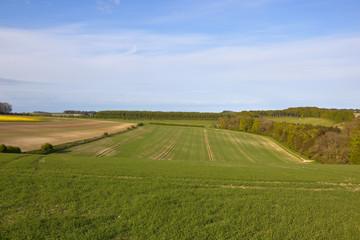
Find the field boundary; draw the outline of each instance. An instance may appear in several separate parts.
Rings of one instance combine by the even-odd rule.
[[[245,134],[255,135],[259,136],[264,137],[271,141],[277,145],[285,151],[291,155],[292,155],[297,158],[299,163],[304,163],[304,160],[311,160],[297,152],[285,146],[281,143],[274,139],[270,136],[254,133],[238,131],[236,130],[223,129],[219,129],[219,130],[223,130],[233,132],[239,132]],[[318,162],[314,160],[313,160],[316,164]]]
[[[109,137],[120,134],[125,133],[131,130],[137,129],[136,125],[132,128],[128,128],[128,129],[113,133],[106,135],[105,134],[91,138],[84,139],[70,142],[54,145],[54,149],[53,152],[57,152],[61,151],[77,146],[89,143],[103,139]],[[37,150],[34,150],[22,152],[22,153],[27,154],[43,154],[45,155],[49,153],[45,153],[40,149]]]
[[[182,124],[168,123],[151,122],[150,122],[149,124],[153,125],[157,125],[172,126],[188,127],[194,127],[205,128],[205,126],[203,125],[186,124]]]
[[[292,155],[298,159],[298,162],[300,162],[304,163],[308,161],[309,161],[309,159],[306,158],[299,153],[295,152],[292,150],[286,147],[282,144],[274,139],[268,136],[263,136],[266,137],[267,138],[276,144],[281,148],[288,153]],[[310,161],[317,162],[314,160],[310,160]],[[264,135],[260,135],[262,136]]]

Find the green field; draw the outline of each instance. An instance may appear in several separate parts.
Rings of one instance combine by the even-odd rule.
[[[49,155],[0,154],[0,214],[1,218],[0,239],[357,239],[360,235],[360,212],[358,208],[360,196],[360,166],[306,164],[265,137],[244,133],[206,128],[147,125],[125,133]]]
[[[96,157],[100,157],[113,156],[117,157],[174,160],[214,162],[239,163],[261,163],[265,161],[266,163],[291,162],[296,162],[301,160],[285,151],[272,141],[265,137],[238,132],[213,129],[190,127],[180,127],[152,125],[146,125],[145,127],[112,137],[95,142],[70,149],[66,154]]]
[[[209,127],[214,127],[215,124],[216,126],[217,121],[211,120],[167,120],[158,119],[150,120],[127,120],[116,118],[105,118],[107,119],[102,119],[100,120],[110,121],[126,122],[133,123],[144,123],[148,124],[153,122],[154,123],[176,124],[189,125],[195,125]],[[94,118],[92,119],[95,120],[99,120],[99,119]]]
[[[266,119],[271,120],[275,122],[282,122],[304,124],[308,124],[324,126],[329,127],[333,126],[335,123],[336,122],[323,118],[308,118],[290,117],[263,117]]]

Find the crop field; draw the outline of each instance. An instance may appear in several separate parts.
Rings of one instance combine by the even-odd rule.
[[[38,122],[43,121],[43,119],[38,117],[31,117],[15,116],[8,116],[0,115],[0,122]]]
[[[335,123],[336,122],[323,118],[307,118],[289,117],[264,117],[267,119],[271,120],[275,122],[284,122],[291,123],[308,124],[324,126],[329,127],[333,126]]]
[[[295,162],[301,162],[301,159],[288,152],[267,138],[262,136],[253,135],[239,132],[229,131],[207,128],[146,125],[145,127],[109,138],[70,149],[67,154],[74,155],[82,155],[99,158],[109,156],[132,158],[140,158],[166,160],[180,160],[212,162],[239,163],[260,163],[265,160],[268,163]]]
[[[133,123],[160,123],[172,125],[194,125],[208,127],[212,127],[217,124],[217,121],[211,120],[166,120],[161,120],[157,119],[151,120],[126,120],[115,118],[106,118],[108,119],[103,119],[101,120],[110,121],[126,122]]]
[[[153,125],[148,125],[94,142],[49,155],[0,154],[0,239],[201,239],[357,239],[360,235],[360,170],[360,166],[307,164],[288,150],[265,137],[251,134],[209,128]]]
[[[54,118],[44,118],[48,121],[21,122],[17,121],[10,121],[4,122],[0,121],[0,144],[12,145],[20,147],[22,151],[25,151],[38,149],[45,143],[57,144],[89,138],[101,135],[105,132],[111,133],[125,130],[135,124],[129,123],[125,123],[106,121],[78,119]]]

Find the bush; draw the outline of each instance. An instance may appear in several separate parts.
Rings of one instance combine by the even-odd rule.
[[[50,143],[46,143],[42,145],[41,148],[42,152],[47,154],[53,152],[54,150],[53,144],[52,146]]]
[[[104,132],[103,135],[105,137],[109,136],[109,133],[108,132]]]
[[[349,142],[350,152],[349,156],[350,164],[354,164],[359,165],[360,163],[360,135],[356,136]]]
[[[144,123],[140,122],[142,123],[137,123],[137,126],[144,126]]]
[[[6,146],[6,152],[9,153],[21,153],[21,149],[19,147],[13,146]]]
[[[2,153],[6,153],[7,152],[7,148],[6,145],[2,144],[0,146],[0,152]]]

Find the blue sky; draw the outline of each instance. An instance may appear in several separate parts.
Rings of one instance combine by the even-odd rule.
[[[0,102],[10,102],[16,112],[79,110],[104,110],[108,109],[217,112],[228,109],[237,111],[255,109],[280,109],[299,106],[314,106],[330,108],[360,108],[360,1],[350,0],[224,0],[220,1],[206,0],[145,1],[139,0],[81,0],[77,1],[55,0],[0,0]]]

